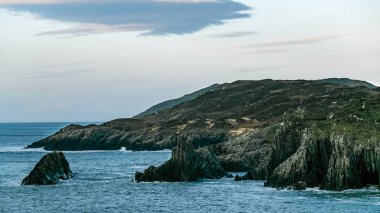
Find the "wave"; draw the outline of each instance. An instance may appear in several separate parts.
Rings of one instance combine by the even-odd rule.
[[[126,147],[121,147],[121,149],[117,151],[126,152],[134,152],[131,150],[127,150]]]
[[[14,146],[11,146],[7,147],[0,147],[0,152],[49,152],[43,149],[44,148],[28,149],[24,149],[24,147],[16,146],[18,147]]]
[[[160,152],[165,153],[170,153],[173,151],[169,149],[165,149],[163,150],[149,151],[145,150],[141,151],[132,151],[135,152],[142,152],[140,153],[149,152],[153,152],[154,154],[154,152],[158,153],[162,153]]]

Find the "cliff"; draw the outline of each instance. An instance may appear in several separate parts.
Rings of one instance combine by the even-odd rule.
[[[285,124],[280,132],[285,132],[287,128],[296,128],[294,132],[287,135],[294,135],[293,144],[287,140],[281,139],[276,142],[277,146],[272,157],[271,167],[273,170],[269,172],[268,179],[265,186],[278,187],[290,187],[294,186],[299,182],[304,182],[309,187],[320,187],[321,189],[336,190],[341,190],[353,188],[361,188],[367,185],[379,185],[380,153],[380,96],[376,96],[365,100],[358,101],[354,100],[340,111],[323,121],[318,121],[306,119],[298,121],[304,125],[295,125],[292,123]],[[278,160],[277,153],[283,153],[282,151],[285,146],[289,146],[287,154],[291,156],[280,155],[283,160]]]

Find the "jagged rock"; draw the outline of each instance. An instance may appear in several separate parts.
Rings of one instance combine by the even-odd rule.
[[[247,132],[232,138],[228,141],[214,145],[212,146],[216,154],[221,165],[226,171],[233,172],[245,172],[254,170],[255,175],[253,179],[258,180],[262,180],[266,179],[267,175],[267,171],[268,165],[271,159],[271,153],[273,150],[273,141],[277,125],[273,125],[260,129],[256,129],[248,130]]]
[[[301,140],[301,144],[297,151],[289,158],[277,167],[270,176],[265,186],[280,187],[284,187],[293,185],[301,181],[306,183],[308,187],[313,187],[318,186],[323,189],[334,190],[342,190],[352,188],[361,188],[368,184],[379,184],[379,166],[380,161],[378,158],[380,152],[378,146],[366,146],[361,142],[357,141],[356,136],[349,133],[341,133],[335,132],[328,136],[317,135],[315,130],[305,130]]]
[[[238,175],[236,175],[234,179],[234,181],[241,181],[242,179],[242,177]]]
[[[36,165],[29,175],[22,180],[22,185],[52,185],[58,183],[59,179],[65,180],[74,176],[65,157],[62,152],[54,152],[44,156]]]
[[[232,178],[235,177],[231,174],[229,174],[225,177],[228,178]]]
[[[213,179],[222,177],[226,175],[226,173],[222,168],[219,163],[215,155],[211,149],[205,147],[195,150],[193,144],[194,137],[188,136],[187,139],[182,138],[178,141],[178,145],[173,150],[171,159],[169,160],[159,167],[151,166],[143,172],[136,172],[135,177],[136,182],[143,182],[163,181],[170,182],[191,181],[195,181],[204,178]]]
[[[329,190],[343,190],[353,188],[361,188],[369,184],[379,185],[380,169],[380,129],[376,124],[380,117],[380,95],[372,99],[368,99],[366,108],[362,108],[362,102],[358,101],[354,101],[337,114],[338,119],[323,121],[316,121],[314,120],[302,121],[306,124],[294,126],[294,132],[301,132],[300,137],[295,137],[291,140],[299,140],[299,142],[291,142],[299,145],[292,155],[277,166],[271,171],[268,179],[265,185],[273,187],[290,187],[295,185],[300,181],[305,183],[309,187],[318,187]],[[349,118],[351,114],[355,114],[362,119],[353,121]],[[292,144],[287,139],[278,142],[279,143]],[[280,152],[280,149],[275,152]]]

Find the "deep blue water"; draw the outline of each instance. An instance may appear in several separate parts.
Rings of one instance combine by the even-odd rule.
[[[150,165],[158,165],[170,158],[170,151],[150,152],[109,151],[69,152],[64,152],[76,177],[52,186],[19,186],[22,180],[46,152],[42,150],[22,150],[21,148],[37,140],[55,132],[68,123],[23,123],[18,124],[0,124],[0,212],[143,212],[380,212],[380,191],[376,189],[352,190],[341,192],[331,192],[314,189],[304,191],[279,190],[263,187],[263,181],[247,181],[235,182],[231,179],[223,178],[219,180],[204,180],[192,183],[139,183],[131,182],[135,171],[142,170]]]

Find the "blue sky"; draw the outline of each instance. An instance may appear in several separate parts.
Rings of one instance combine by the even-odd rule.
[[[380,1],[374,0],[276,0],[242,0],[238,1],[220,0],[120,0],[108,1],[70,0],[0,0],[0,122],[41,121],[104,121],[122,117],[130,117],[161,101],[178,97],[214,83],[220,83],[243,79],[317,79],[331,77],[346,77],[367,80],[380,86]]]

